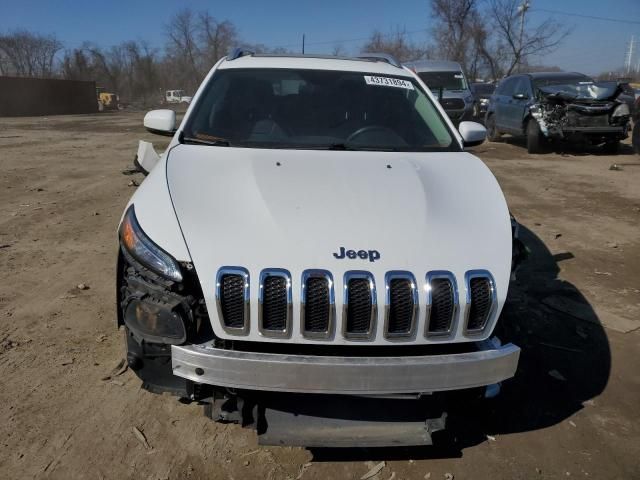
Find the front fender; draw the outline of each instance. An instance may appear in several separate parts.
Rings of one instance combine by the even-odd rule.
[[[191,256],[185,243],[181,228],[176,215],[167,182],[166,169],[166,161],[170,151],[161,156],[157,164],[141,184],[128,203],[125,211],[131,204],[135,204],[136,217],[141,227],[149,238],[179,262],[191,262]]]

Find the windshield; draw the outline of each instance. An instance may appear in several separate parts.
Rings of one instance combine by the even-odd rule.
[[[454,90],[467,90],[467,84],[464,75],[460,72],[448,71],[446,72],[418,72],[418,75],[434,93],[440,88],[451,91]]]
[[[543,93],[547,95],[553,95],[576,99],[606,99],[613,96],[616,92],[618,88],[617,82],[595,82],[586,76],[584,77],[576,77],[545,79],[536,79],[533,84]]]
[[[192,115],[188,119],[183,135],[185,142],[260,148],[281,148],[434,151],[459,150],[459,146],[436,108],[419,86],[408,77],[394,77],[358,72],[314,70],[265,69],[223,69],[216,72],[205,88]]]

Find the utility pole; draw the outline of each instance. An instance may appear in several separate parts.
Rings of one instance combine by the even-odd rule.
[[[520,72],[521,70],[522,57],[523,41],[524,28],[525,16],[526,11],[530,8],[530,2],[525,0],[518,8],[518,12],[520,15],[520,22],[519,45],[518,56],[517,63],[518,61],[517,71]]]
[[[302,41],[302,53],[304,56],[305,52],[305,35],[303,32]]]
[[[628,45],[628,51],[627,49],[625,64],[627,76],[630,73],[632,64],[633,51],[635,42],[634,36],[632,34],[630,41]]]

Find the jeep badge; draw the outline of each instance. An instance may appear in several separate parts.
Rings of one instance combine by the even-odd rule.
[[[377,250],[357,250],[359,251],[351,250],[347,250],[346,251],[344,247],[340,247],[339,252],[332,254],[337,259],[342,259],[346,258],[353,259],[359,258],[364,260],[369,259],[370,262],[374,262],[382,257]]]

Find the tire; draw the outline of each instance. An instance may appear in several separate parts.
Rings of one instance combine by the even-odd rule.
[[[619,153],[620,146],[620,142],[617,140],[613,141],[609,141],[605,143],[602,147],[604,153],[612,155]]]
[[[634,125],[632,133],[632,145],[634,150],[636,154],[640,154],[640,119],[634,123]]]
[[[541,131],[537,121],[531,117],[528,121],[526,131],[526,138],[527,150],[529,154],[534,154],[543,153],[546,145],[546,140]]]
[[[497,142],[501,140],[501,135],[496,126],[495,121],[494,115],[489,115],[485,121],[485,125],[487,132],[487,139],[492,142]]]

